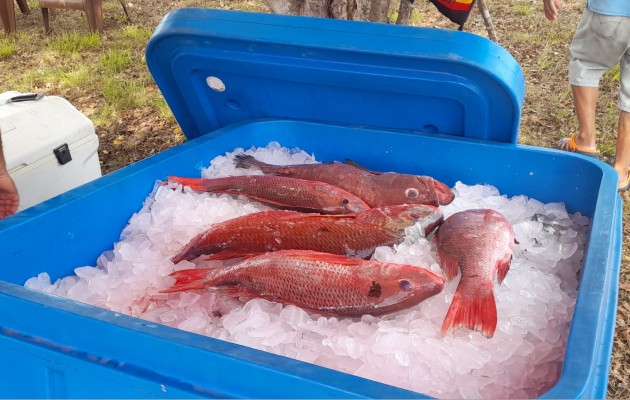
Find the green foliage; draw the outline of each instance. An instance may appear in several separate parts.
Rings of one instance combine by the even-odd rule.
[[[109,104],[105,104],[96,114],[92,115],[90,119],[96,127],[106,126],[109,123],[116,118],[117,114],[115,107]]]
[[[603,77],[603,79],[609,82],[619,82],[620,80],[620,65],[618,64],[610,70],[605,73]]]
[[[152,28],[146,27],[140,27],[133,25],[130,26],[127,26],[116,32],[114,36],[115,36],[116,41],[121,42],[123,46],[134,47],[138,45],[145,46],[153,32]]]
[[[148,103],[153,109],[157,110],[163,118],[172,122],[175,122],[175,119],[170,108],[162,96],[154,96],[149,99]]]
[[[531,4],[523,3],[518,4],[518,3],[514,5],[514,13],[518,15],[525,16],[529,16],[532,12],[532,6]]]
[[[75,32],[68,33],[64,33],[51,39],[50,42],[50,49],[63,54],[75,54],[88,49],[98,48],[101,44],[101,36],[96,33],[87,34]]]
[[[57,72],[58,80],[61,86],[68,87],[76,87],[93,86],[94,82],[94,73],[91,69],[84,65],[78,65],[74,68],[66,71],[62,70]]]
[[[418,11],[415,7],[412,11],[409,23],[409,25],[421,25],[421,22],[423,18],[423,13]]]
[[[8,38],[4,38],[0,39],[0,59],[7,58],[11,56],[17,52],[17,45],[14,40],[12,40]]]
[[[106,77],[103,82],[101,92],[105,99],[106,103],[114,108],[114,109],[119,110],[142,106],[146,104],[145,90],[138,82],[119,79],[114,77]]]
[[[106,54],[101,55],[99,62],[99,71],[106,75],[119,73],[124,70],[126,66],[132,63],[132,59],[131,52],[125,49],[121,50],[115,49],[109,49]]]

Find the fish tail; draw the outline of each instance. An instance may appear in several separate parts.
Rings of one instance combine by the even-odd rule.
[[[193,191],[207,191],[212,190],[212,185],[208,184],[210,183],[208,179],[194,178],[190,178],[174,176],[168,176],[168,183],[175,183],[190,187]]]
[[[205,288],[207,285],[210,270],[206,269],[189,269],[172,272],[169,276],[176,278],[176,282],[169,288],[161,291],[161,293],[172,293],[193,290],[197,290]]]
[[[261,171],[265,172],[264,167],[271,167],[270,165],[262,162],[258,160],[252,156],[241,153],[234,156],[234,163],[237,168],[249,169],[255,167],[261,169]]]
[[[199,256],[201,254],[198,254],[194,251],[193,251],[195,247],[190,245],[192,242],[187,245],[177,254],[170,259],[173,264],[177,264],[182,261],[187,260],[185,261],[189,261]]]
[[[478,281],[467,281],[463,278],[458,287],[442,325],[441,333],[444,337],[449,330],[455,330],[461,327],[466,327],[480,332],[485,336],[489,338],[493,336],[496,328],[497,320],[497,313],[493,287],[488,285],[474,286],[478,284]],[[469,293],[464,295],[461,293]]]

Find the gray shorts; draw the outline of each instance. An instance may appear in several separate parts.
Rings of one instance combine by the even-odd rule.
[[[616,64],[620,64],[620,85],[618,106],[622,111],[630,112],[630,17],[607,16],[585,9],[569,50],[570,54],[569,73],[569,84],[576,86],[598,87],[600,79],[605,72],[613,68]]]

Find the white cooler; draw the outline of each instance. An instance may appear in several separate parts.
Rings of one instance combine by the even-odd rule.
[[[57,96],[25,95],[15,91],[0,93],[0,132],[8,171],[16,183],[20,197],[19,210],[23,210],[102,176],[97,152],[99,143],[93,123],[66,100]]]

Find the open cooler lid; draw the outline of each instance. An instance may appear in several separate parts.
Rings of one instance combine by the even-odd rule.
[[[445,134],[516,143],[524,94],[524,78],[519,65],[506,50],[486,38],[465,32],[363,22],[207,9],[178,9],[164,18],[149,41],[146,54],[148,67],[187,137],[191,139],[236,123],[262,119],[294,119]]]

